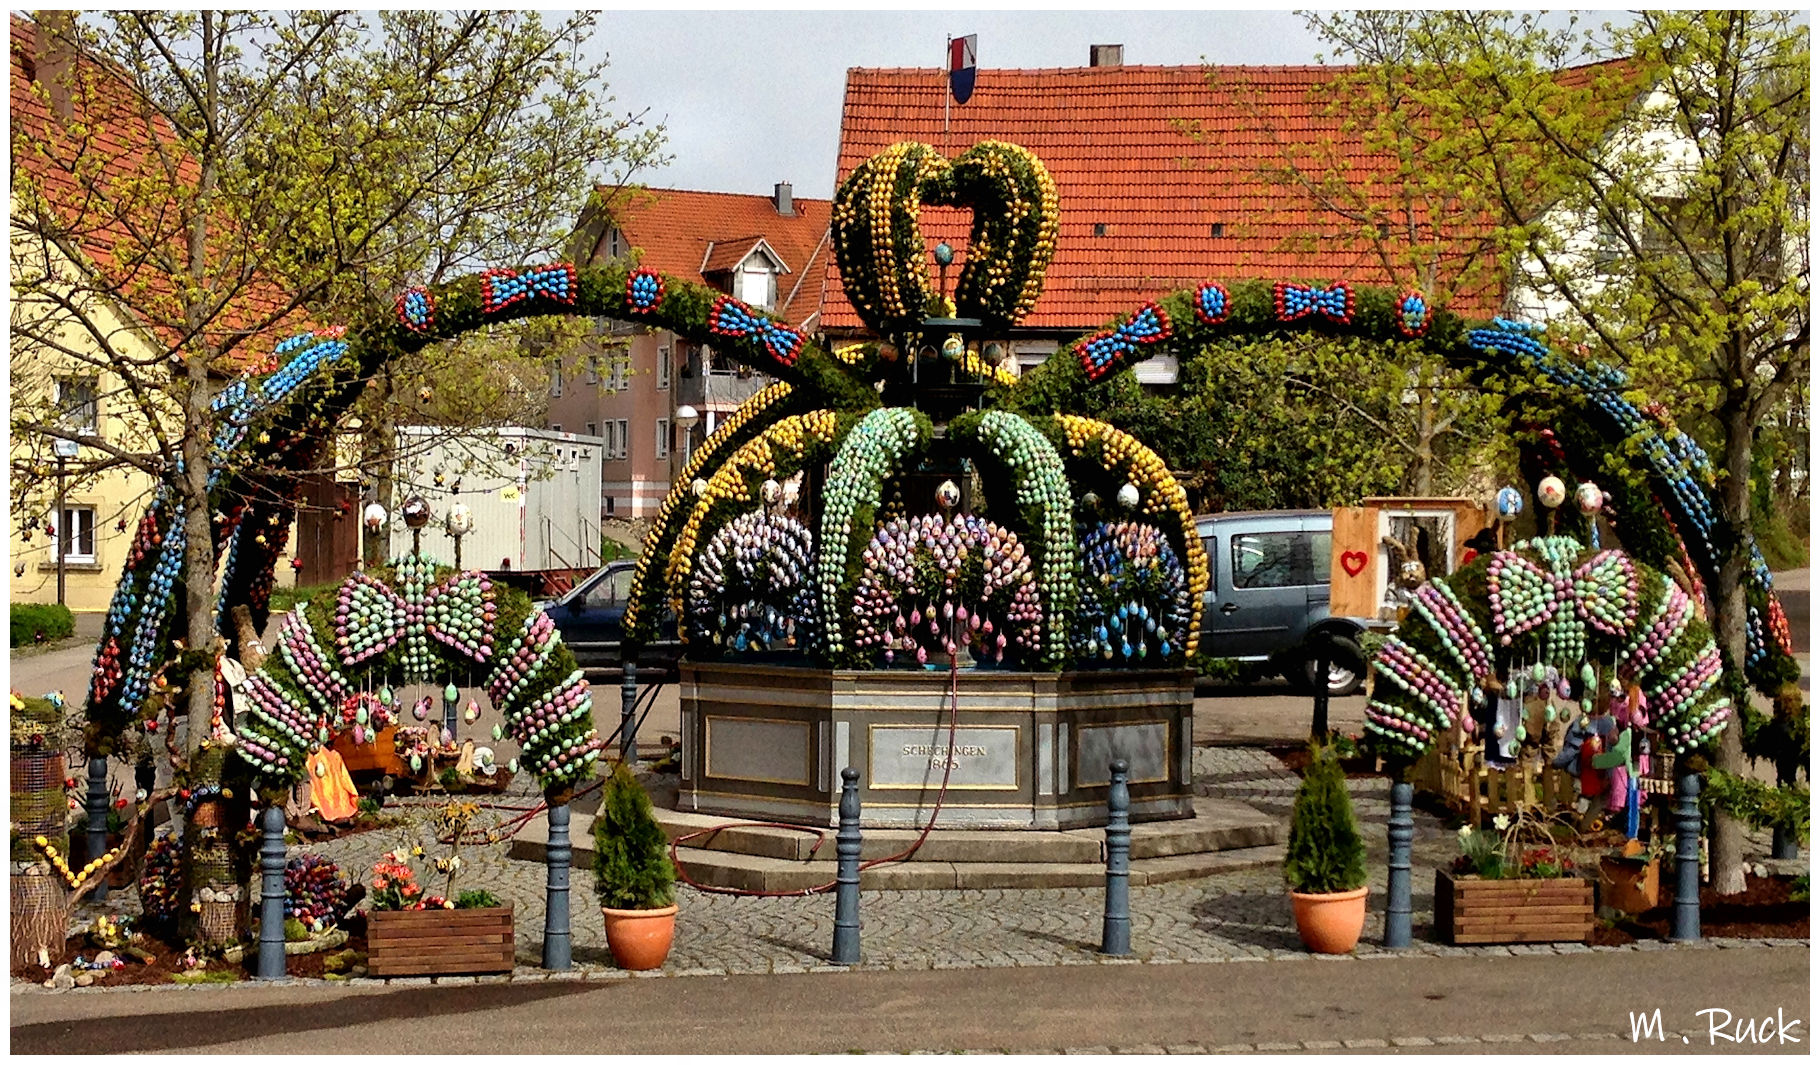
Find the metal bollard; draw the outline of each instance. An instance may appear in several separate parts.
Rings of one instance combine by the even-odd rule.
[[[542,951],[542,967],[547,970],[569,970],[572,966],[572,941],[570,917],[570,881],[572,850],[569,831],[571,810],[570,802],[552,803],[548,807],[548,833],[546,851],[546,907]]]
[[[97,754],[88,759],[88,786],[86,800],[88,820],[87,845],[87,860],[94,861],[107,852],[107,831],[106,822],[110,801],[107,783],[107,757]],[[93,900],[100,901],[108,898],[109,886],[104,877],[93,891]]]
[[[262,980],[283,979],[286,975],[285,933],[284,929],[286,889],[284,879],[286,861],[284,837],[285,817],[281,806],[272,804],[259,813],[262,838],[260,850],[261,884],[260,927],[255,977]]]
[[[1676,799],[1676,887],[1669,940],[1679,942],[1697,941],[1701,938],[1699,893],[1700,889],[1700,848],[1702,821],[1698,805],[1701,777],[1696,773],[1683,772],[1677,776]]]
[[[861,806],[858,787],[859,771],[852,766],[841,771],[842,791],[839,806],[839,826],[836,839],[837,882],[832,962],[839,965],[853,965],[860,961],[859,889],[862,840],[860,825]]]
[[[1110,762],[1110,784],[1108,794],[1108,820],[1106,828],[1106,859],[1107,863],[1104,919],[1100,954],[1119,956],[1131,954],[1129,892],[1130,844],[1128,765],[1124,759]]]
[[[621,709],[620,742],[621,761],[631,768],[637,759],[636,726],[636,708],[638,693],[636,651],[624,661],[621,688]]]
[[[1389,949],[1408,948],[1412,940],[1412,896],[1411,857],[1414,828],[1412,811],[1413,785],[1405,781],[1394,781],[1391,786],[1390,811],[1388,826],[1389,854],[1384,946]]]

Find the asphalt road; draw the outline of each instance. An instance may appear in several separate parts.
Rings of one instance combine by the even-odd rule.
[[[25,1054],[116,1053],[371,1053],[381,1048],[418,1054],[459,1052],[715,1054],[1097,1049],[1310,1050],[1301,1041],[1320,1040],[1358,1051],[1621,1053],[1645,1049],[1630,1042],[1630,1014],[1661,1012],[1665,1038],[1648,1042],[1648,1052],[1804,1052],[1810,1046],[1808,948],[1752,948],[1494,957],[1403,957],[1167,965],[1095,965],[981,970],[869,971],[726,977],[693,977],[360,990],[301,986],[130,993],[14,994],[11,1003],[11,1052]],[[1782,1029],[1801,1043],[1739,1044],[1710,1038],[1713,1007],[1739,1018],[1781,1015]]]

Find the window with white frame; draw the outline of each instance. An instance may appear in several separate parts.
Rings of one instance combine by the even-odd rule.
[[[589,354],[583,360],[586,384],[596,384],[600,383],[599,364],[599,355]]]
[[[629,439],[629,424],[627,419],[618,419],[615,423],[617,427],[617,458],[626,459],[629,453],[628,443]]]
[[[591,436],[598,436],[597,427],[597,423],[593,422],[586,422],[586,435]]]
[[[669,345],[659,346],[656,379],[656,388],[660,391],[666,391],[670,388],[672,371],[671,362],[671,349]]]
[[[667,458],[669,454],[670,438],[670,420],[666,418],[660,418],[655,420],[655,453],[657,458]]]
[[[68,430],[91,435],[95,433],[98,420],[97,378],[90,376],[58,378],[56,382],[58,416],[62,427]]]
[[[78,506],[66,506],[53,538],[52,559],[56,558],[58,553],[67,550],[63,560],[70,563],[96,563],[95,524],[95,512],[92,507]]]
[[[606,375],[609,390],[618,391],[626,388],[626,367],[624,358],[617,355],[609,357],[611,361],[610,369]]]
[[[561,398],[563,391],[563,374],[560,364],[552,364],[549,393],[552,398]]]

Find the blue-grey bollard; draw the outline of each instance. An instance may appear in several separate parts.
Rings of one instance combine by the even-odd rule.
[[[1389,949],[1408,948],[1412,941],[1412,892],[1411,857],[1414,828],[1412,811],[1413,785],[1405,781],[1392,781],[1388,832],[1389,848],[1387,897],[1385,916],[1384,946]]]
[[[107,759],[98,753],[88,759],[88,786],[86,800],[88,820],[87,845],[87,861],[94,861],[107,852],[107,816],[110,800],[107,784]],[[104,876],[91,896],[98,901],[108,898],[109,884]]]
[[[852,965],[860,962],[860,927],[859,914],[860,860],[862,845],[860,822],[859,771],[852,766],[841,771],[842,791],[839,806],[839,825],[836,839],[837,873],[836,901],[832,958],[833,964]]]
[[[1677,776],[1676,799],[1676,888],[1669,940],[1679,942],[1697,941],[1701,938],[1699,893],[1700,889],[1700,852],[1702,824],[1698,803],[1701,781],[1700,774],[1685,772]]]
[[[256,978],[263,980],[276,980],[286,976],[284,909],[286,894],[284,875],[286,862],[284,837],[285,817],[281,806],[272,804],[259,813],[262,838],[260,853],[261,881],[260,925],[256,972]]]
[[[1108,793],[1108,821],[1106,829],[1106,858],[1107,864],[1104,921],[1100,953],[1115,956],[1130,955],[1130,919],[1129,896],[1130,843],[1128,763],[1120,758],[1110,763],[1110,785]]]
[[[546,909],[542,953],[542,967],[547,970],[569,970],[572,965],[572,940],[570,918],[570,879],[572,852],[569,832],[571,808],[567,801],[548,805],[548,837],[546,851]]]
[[[636,707],[638,695],[637,664],[635,655],[624,661],[621,688],[622,705],[621,709],[620,742],[621,761],[629,767],[637,761],[636,726]]]

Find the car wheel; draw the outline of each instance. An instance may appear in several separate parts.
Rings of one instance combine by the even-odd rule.
[[[1327,689],[1330,697],[1345,697],[1356,693],[1363,687],[1365,668],[1363,651],[1356,640],[1345,636],[1334,635],[1327,638],[1330,644]],[[1317,662],[1314,654],[1304,651],[1299,659],[1286,674],[1297,689],[1305,694],[1312,694],[1318,681],[1316,676]]]

